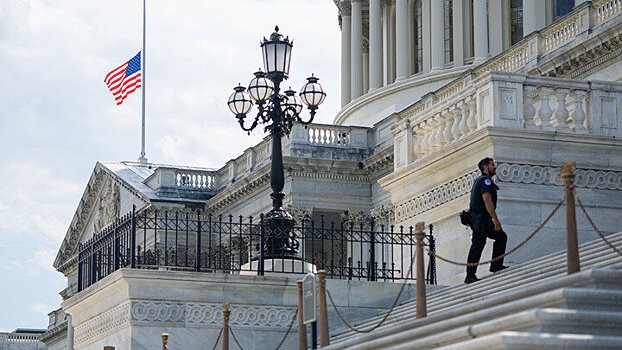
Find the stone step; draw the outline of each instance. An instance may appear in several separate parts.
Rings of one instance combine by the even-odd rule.
[[[412,338],[404,343],[419,350],[428,349],[434,349],[444,346],[456,344],[506,331],[519,332],[584,335],[615,336],[622,334],[622,313],[619,308],[615,311],[603,311],[571,310],[555,308],[537,308],[520,312],[478,323],[473,322],[442,332],[438,332],[426,337]],[[400,345],[393,341],[392,345]]]
[[[478,300],[463,307],[446,310],[422,319],[411,318],[389,327],[382,327],[369,334],[359,334],[342,339],[331,341],[330,349],[383,349],[409,343],[409,348],[432,348],[449,341],[461,341],[473,336],[469,334],[469,328],[479,324],[478,335],[486,333],[486,327],[499,326],[498,331],[503,331],[517,320],[506,319],[511,316],[525,319],[526,315],[543,316],[543,312],[532,311],[545,308],[569,309],[578,314],[584,315],[591,314],[594,319],[605,319],[609,317],[617,322],[612,324],[619,329],[614,334],[622,332],[622,290],[598,290],[594,289],[565,287],[543,292],[535,292],[532,296],[498,295],[487,300]],[[591,279],[608,281],[615,280],[622,280],[622,271],[606,270],[584,271],[573,276],[583,275],[581,279]]]
[[[565,252],[558,252],[543,257],[535,261],[516,266],[496,275],[485,278],[481,281],[473,284],[453,286],[433,292],[428,295],[428,316],[447,308],[458,307],[463,303],[469,303],[481,298],[488,298],[497,293],[507,293],[509,289],[516,288],[522,289],[532,288],[529,284],[539,285],[542,281],[564,275],[566,270]],[[596,240],[580,245],[580,257],[583,270],[593,267],[597,268],[604,267],[622,268],[622,257],[605,244],[600,238]],[[394,323],[398,323],[412,318],[416,311],[415,300],[411,300],[396,308],[383,327],[387,327]],[[367,328],[378,323],[384,315],[379,315],[358,325],[357,328]],[[618,233],[606,237],[615,246],[620,246],[622,242],[622,233]],[[334,335],[335,341],[354,335],[353,331]]]
[[[618,336],[602,336],[562,334],[535,333],[506,331],[492,335],[438,348],[440,350],[479,350],[483,349],[490,350],[522,350],[545,349],[584,350],[588,349],[593,350],[603,350],[622,349],[622,337]],[[409,347],[391,347],[391,349],[413,349]]]

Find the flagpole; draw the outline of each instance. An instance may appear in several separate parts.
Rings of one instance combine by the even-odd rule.
[[[143,23],[142,42],[141,65],[142,85],[141,83],[142,97],[142,118],[141,141],[141,154],[139,158],[139,162],[145,164],[147,163],[147,159],[145,156],[145,100],[146,78],[146,0],[143,0]]]

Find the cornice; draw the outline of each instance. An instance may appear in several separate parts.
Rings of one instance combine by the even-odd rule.
[[[563,53],[559,54],[554,58],[546,61],[546,63],[539,66],[536,70],[541,75],[549,77],[557,77],[577,79],[582,78],[598,67],[604,64],[610,64],[616,61],[620,60],[622,52],[622,28],[618,25],[603,32],[570,49]]]
[[[367,173],[371,175],[393,167],[394,161],[394,151],[393,146],[391,146],[375,154],[363,161],[364,168]]]
[[[63,339],[66,335],[68,324],[69,323],[65,322],[48,330],[39,337],[38,340],[46,344],[49,348],[51,343],[57,340]]]
[[[250,193],[254,192],[259,188],[263,187],[270,182],[270,173],[269,175],[270,164],[267,164],[253,172],[249,177],[241,179],[221,191],[213,197],[208,200],[206,206],[212,213],[219,213],[229,205],[236,201],[245,197]]]

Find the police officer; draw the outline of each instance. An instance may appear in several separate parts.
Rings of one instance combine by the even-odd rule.
[[[487,157],[479,161],[478,166],[481,174],[474,182],[471,193],[470,200],[470,210],[471,220],[470,225],[472,229],[472,241],[467,260],[468,263],[478,263],[486,243],[486,239],[489,238],[494,240],[492,255],[493,259],[505,253],[507,240],[507,236],[503,229],[496,213],[497,195],[498,186],[493,182],[492,178],[496,173],[496,166],[492,158]],[[465,283],[472,283],[478,281],[476,274],[477,266],[467,266]],[[508,268],[503,263],[503,258],[491,263],[490,272],[495,272]]]

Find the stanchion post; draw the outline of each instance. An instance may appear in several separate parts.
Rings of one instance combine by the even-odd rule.
[[[307,334],[306,325],[304,324],[303,301],[303,281],[297,281],[298,291],[298,350],[306,350],[307,346]]]
[[[168,350],[168,344],[169,334],[165,333],[163,333],[161,334],[162,342],[162,350]]]
[[[319,312],[320,334],[320,344],[322,347],[330,345],[329,335],[328,324],[327,312],[326,291],[325,285],[326,279],[326,270],[318,270],[319,297],[318,295],[319,303]]]
[[[561,174],[565,187],[566,217],[566,235],[567,257],[567,271],[569,275],[580,271],[580,267],[578,243],[576,218],[574,190],[576,186],[573,184],[574,172],[576,166],[576,162],[567,162],[562,164],[561,169]]]
[[[425,226],[424,222],[418,222],[415,226],[416,252],[415,262],[416,274],[416,318],[422,318],[427,316],[426,290],[425,285],[424,265],[423,248],[423,240],[425,236]]]
[[[222,350],[228,350],[229,348],[229,318],[230,316],[229,303],[224,303],[223,308],[223,313],[222,344]]]

